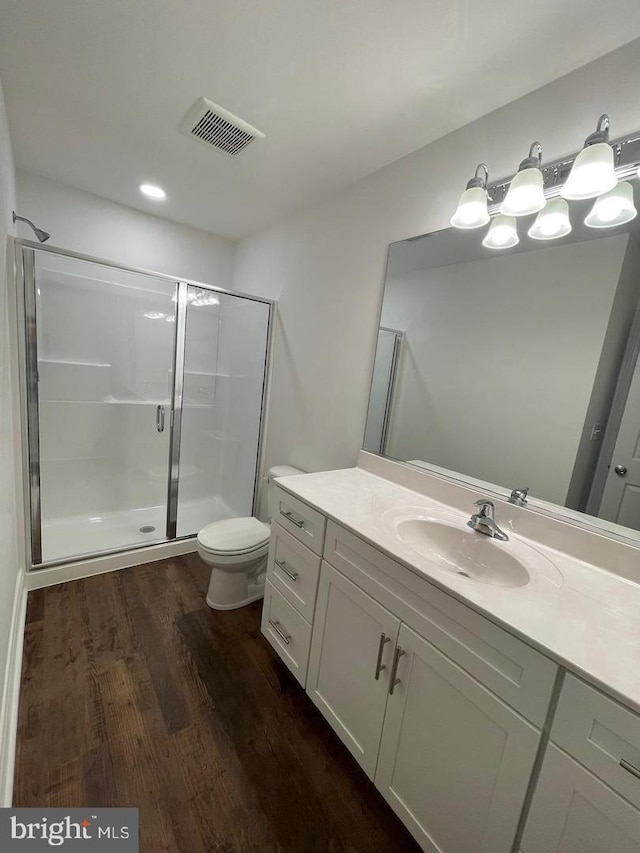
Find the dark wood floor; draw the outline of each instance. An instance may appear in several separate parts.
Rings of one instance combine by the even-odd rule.
[[[182,851],[186,853],[319,852],[416,853],[417,847],[261,635],[259,628],[260,603],[228,613],[210,611],[204,601],[209,572],[194,554],[32,592],[29,596],[20,710],[14,804],[18,806],[139,806],[141,826],[141,852]]]

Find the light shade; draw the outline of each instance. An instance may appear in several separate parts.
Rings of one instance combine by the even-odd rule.
[[[450,221],[451,225],[457,228],[466,229],[472,229],[484,226],[491,220],[487,208],[487,196],[486,189],[481,186],[475,186],[467,189],[462,193],[456,210]]]
[[[532,213],[536,213],[545,206],[546,201],[542,184],[542,172],[536,168],[524,169],[516,174],[512,180],[504,200],[500,206],[500,212],[508,216],[527,216]]]
[[[579,153],[575,160],[567,181],[561,190],[561,197],[571,200],[577,200],[586,199],[598,196],[611,190],[616,184],[617,180],[614,167],[614,153],[611,145],[605,142],[600,142],[586,147]]]
[[[612,190],[597,198],[591,210],[585,219],[585,225],[594,228],[606,228],[618,226],[630,221],[638,214],[634,204],[633,187],[629,182],[620,182]]]
[[[536,213],[544,208],[546,201],[544,196],[543,177],[541,170],[542,150],[540,143],[536,141],[530,147],[528,157],[520,163],[518,171],[512,180],[504,200],[501,205],[500,210],[502,214],[513,216],[522,216]]]
[[[569,217],[569,209],[567,201],[561,198],[555,198],[548,201],[546,207],[538,215],[528,232],[529,237],[540,240],[550,240],[562,237],[570,233],[572,229]]]
[[[490,228],[482,242],[485,247],[493,249],[504,249],[512,247],[518,244],[519,240],[517,232],[516,221],[513,217],[500,214],[493,219]]]

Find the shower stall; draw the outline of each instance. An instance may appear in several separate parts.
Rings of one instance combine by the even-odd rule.
[[[24,437],[31,566],[38,568],[195,536],[205,524],[226,518],[253,514],[256,488],[273,303],[269,301],[163,275],[142,272],[23,241],[15,241],[21,335]]]

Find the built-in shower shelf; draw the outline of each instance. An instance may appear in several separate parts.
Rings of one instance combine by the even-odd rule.
[[[223,373],[203,371],[189,370],[184,370],[185,375],[202,376],[222,378],[229,378],[229,374]]]
[[[39,404],[61,404],[102,405],[143,406],[151,406],[155,407],[161,405],[170,408],[170,404],[166,401],[130,400],[121,400],[117,399],[107,400],[61,400],[41,399]],[[215,407],[215,404],[210,404],[183,402],[183,408],[193,408],[210,409]]]
[[[111,368],[112,364],[108,363],[92,362],[63,359],[43,358],[38,358],[39,363],[61,365],[104,368]]]

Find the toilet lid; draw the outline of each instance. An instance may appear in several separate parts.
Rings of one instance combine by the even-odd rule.
[[[222,553],[240,553],[253,551],[267,543],[270,536],[270,527],[254,517],[240,517],[227,519],[209,524],[200,531],[197,538],[202,547],[208,551]]]

